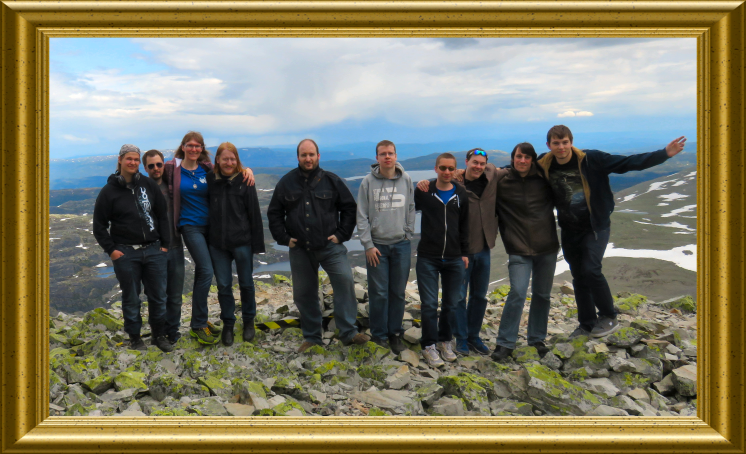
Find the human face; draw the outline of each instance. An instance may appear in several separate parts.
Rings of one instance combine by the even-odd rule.
[[[480,178],[483,173],[487,163],[487,159],[482,156],[474,154],[470,159],[466,161],[466,179],[470,180],[474,180]]]
[[[131,176],[138,172],[138,170],[140,163],[140,155],[136,152],[130,152],[119,157],[120,171],[121,174]]]
[[[182,151],[184,152],[185,160],[193,161],[197,161],[202,152],[202,145],[196,140],[192,139],[186,143],[182,146]]]
[[[163,170],[163,160],[160,156],[156,155],[147,158],[143,164],[148,175],[152,179],[158,181],[162,180]]]
[[[386,145],[384,146],[380,146],[377,151],[376,159],[382,169],[386,169],[389,170],[394,168],[397,160],[396,152],[394,147],[390,145]]]
[[[438,181],[441,185],[449,185],[453,177],[454,172],[456,168],[456,159],[442,158],[435,167],[436,172]]]
[[[218,155],[217,162],[221,173],[225,176],[230,176],[234,174],[236,170],[237,164],[237,160],[236,156],[232,151],[228,150],[223,150],[219,156]]]
[[[523,154],[519,147],[519,149],[517,149],[513,159],[512,165],[521,177],[525,177],[529,172],[531,167],[532,159],[531,155]]]
[[[548,147],[557,160],[558,164],[565,164],[571,160],[572,156],[572,141],[566,137],[562,138],[552,137],[550,142],[546,143]]]
[[[298,157],[299,167],[305,171],[308,172],[312,171],[318,167],[320,154],[316,150],[316,148],[313,143],[309,141],[304,141],[299,147]]]

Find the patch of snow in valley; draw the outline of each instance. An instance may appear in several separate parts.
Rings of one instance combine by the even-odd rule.
[[[185,257],[185,261],[186,260],[190,263],[191,263],[193,262],[189,259],[191,258]]]
[[[686,184],[686,181],[679,181],[672,185],[672,187],[674,187],[681,186]]]
[[[669,217],[674,216],[680,213],[683,213],[692,211],[696,208],[696,204],[694,205],[688,205],[681,208],[675,209],[668,213],[661,215],[661,217]]]
[[[50,241],[62,239],[60,238],[50,238]]]
[[[663,187],[668,183],[669,183],[677,181],[678,180],[666,180],[664,181],[651,183],[649,189],[645,192],[647,193],[652,191],[663,190],[668,188]]]
[[[654,224],[650,222],[643,222],[635,220],[634,222],[647,225],[652,225],[664,227],[668,227],[675,228],[688,231],[692,231],[693,232],[697,230],[690,228],[687,226],[674,221],[670,223],[666,224]]]
[[[691,177],[696,176],[697,172],[695,171],[692,172],[684,176],[685,177]]]
[[[697,253],[696,244],[693,244],[674,248],[670,250],[640,250],[619,248],[615,248],[613,243],[609,243],[605,252],[604,257],[652,258],[671,262],[682,268],[692,271],[696,271]],[[555,271],[555,276],[570,270],[565,260],[557,263]]]
[[[107,264],[103,262],[101,262],[101,263],[95,266],[95,267],[99,267],[99,268],[103,267],[107,267]]]
[[[624,197],[619,203],[622,203],[633,199],[637,197],[640,194],[634,193]]]
[[[685,195],[676,193],[670,193],[672,194],[661,195],[657,197],[662,199],[666,202],[671,202],[676,200],[680,200],[689,197],[689,195]]]
[[[84,243],[82,243],[74,247],[85,249],[84,250],[88,249],[88,247],[86,247],[82,244]]]
[[[267,274],[263,275],[253,276],[254,279],[267,279],[273,277],[271,276],[272,275]]]
[[[258,261],[259,264],[263,265],[267,265],[267,264],[266,262]]]
[[[667,206],[670,204],[666,203],[660,203],[656,206]]]

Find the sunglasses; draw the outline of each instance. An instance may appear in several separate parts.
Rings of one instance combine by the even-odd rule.
[[[159,163],[152,163],[147,165],[147,168],[152,170],[153,169],[156,167],[159,168],[163,167],[163,163],[161,162],[157,162]]]
[[[475,155],[482,156],[486,158],[487,158],[487,153],[483,150],[479,149],[475,149],[475,150],[469,152],[468,155],[468,159]]]
[[[445,166],[439,166],[438,169],[443,172],[448,171],[452,172],[456,169],[455,167]]]

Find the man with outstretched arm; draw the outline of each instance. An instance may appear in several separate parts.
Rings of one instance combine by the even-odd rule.
[[[556,125],[547,132],[547,146],[550,151],[539,157],[538,163],[552,187],[561,233],[561,241],[564,258],[570,267],[578,312],[579,327],[572,333],[571,337],[583,335],[601,337],[615,332],[619,327],[610,289],[602,271],[602,260],[610,235],[610,216],[614,208],[614,200],[608,177],[609,173],[624,173],[634,170],[643,170],[662,163],[682,151],[687,140],[684,136],[674,139],[662,150],[628,156],[613,155],[597,150],[581,150],[573,146],[573,136],[569,128],[563,125]]]
[[[444,365],[443,360],[455,362],[456,356],[452,348],[452,331],[450,327],[455,326],[454,315],[455,306],[458,300],[465,270],[469,266],[468,249],[468,224],[469,206],[468,197],[463,186],[451,181],[457,166],[455,157],[448,152],[437,156],[435,168],[437,179],[430,181],[428,192],[415,189],[415,209],[422,212],[422,221],[421,238],[417,248],[418,253],[416,267],[417,282],[421,301],[422,355],[430,367],[438,367]],[[438,279],[440,275],[442,286],[442,303],[440,315],[438,317]]]
[[[397,354],[406,349],[401,337],[404,331],[402,325],[405,306],[405,291],[411,264],[411,248],[410,239],[414,232],[415,215],[414,190],[411,179],[398,162],[394,143],[384,139],[376,145],[376,164],[371,164],[371,173],[364,178],[360,185],[357,204],[357,230],[366,254],[371,340],[379,345],[389,348]]]
[[[124,329],[130,337],[130,349],[147,350],[140,334],[142,326],[140,292],[142,282],[148,301],[149,322],[152,332],[152,344],[165,352],[170,352],[175,347],[167,340],[164,325],[166,310],[166,268],[168,247],[171,240],[165,199],[153,179],[141,177],[139,172],[140,148],[127,143],[120,148],[117,172],[111,175],[96,199],[93,218],[93,233],[98,243],[110,257],[122,292],[122,309],[124,321]]]
[[[293,283],[293,299],[300,312],[304,341],[298,350],[300,354],[315,345],[322,345],[322,314],[318,294],[318,272],[319,264],[327,272],[333,288],[335,322],[340,331],[339,338],[344,345],[363,344],[369,340],[369,336],[358,332],[356,325],[357,304],[351,267],[347,255],[347,249],[342,243],[349,240],[355,227],[356,205],[354,198],[342,179],[336,175],[319,167],[320,152],[316,143],[310,139],[303,139],[297,147],[298,168],[291,170],[278,182],[268,208],[267,215],[270,231],[277,244],[289,246],[289,258]]]

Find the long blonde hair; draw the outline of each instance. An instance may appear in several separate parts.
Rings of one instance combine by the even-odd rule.
[[[228,142],[224,142],[219,145],[217,149],[215,158],[214,165],[215,172],[222,176],[224,176],[221,171],[218,162],[220,155],[225,151],[233,152],[235,155],[237,163],[236,169],[236,173],[241,173],[244,169],[241,163],[240,158],[238,152],[236,148],[232,143]]]

